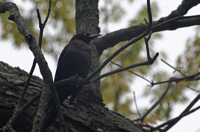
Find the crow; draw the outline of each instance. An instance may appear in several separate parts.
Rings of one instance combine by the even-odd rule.
[[[86,78],[90,68],[91,60],[91,55],[90,50],[88,45],[92,39],[97,37],[101,35],[99,34],[80,33],[73,36],[68,45],[66,45],[60,55],[57,66],[54,82],[57,82],[64,79],[69,78],[73,76],[78,76],[84,79]],[[61,104],[63,103],[63,102],[67,97],[71,95],[71,97],[69,103],[71,105],[80,91],[82,87],[83,86],[78,86],[71,84],[67,84],[56,88]],[[42,129],[40,130],[44,131],[51,125],[55,118],[57,114],[56,107],[54,99],[52,92],[49,97],[48,105],[46,113],[43,120]]]

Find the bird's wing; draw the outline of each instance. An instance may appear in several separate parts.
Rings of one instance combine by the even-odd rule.
[[[88,49],[81,47],[83,45],[82,43],[80,47],[78,44],[78,46],[75,44],[71,43],[67,45],[62,52],[59,59],[57,68],[55,78],[55,82],[60,81],[60,80],[68,78],[76,74],[83,78],[86,78],[87,75],[90,67],[91,60],[89,48]]]

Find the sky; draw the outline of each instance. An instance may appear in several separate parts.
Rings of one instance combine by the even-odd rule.
[[[160,52],[162,51],[169,55],[167,62],[174,66],[175,66],[176,57],[182,53],[184,49],[184,45],[188,37],[194,35],[193,31],[194,27],[188,27],[190,28],[179,29],[175,31],[166,31],[162,32],[163,38],[159,40],[156,40],[154,45],[155,51]],[[14,67],[19,67],[25,71],[29,72],[32,65],[33,59],[33,55],[29,49],[25,46],[20,49],[16,49],[11,45],[12,41],[4,41],[0,39],[0,61],[5,62]],[[146,2],[145,0],[135,0],[134,4],[128,4],[126,0],[120,0],[122,6],[126,7],[127,14],[117,23],[109,23],[108,28],[110,32],[123,28],[126,28],[128,25],[128,20],[132,19],[136,12],[136,11],[140,9],[142,4]],[[179,132],[177,131],[186,132],[200,132],[200,124],[199,126],[200,118],[200,110],[184,118],[173,127],[169,132]],[[175,10],[182,0],[151,0],[153,1],[157,1],[159,5],[160,10],[158,18],[166,16],[173,10]],[[142,94],[142,87],[149,84],[145,82],[145,81],[141,79],[137,79],[131,86],[132,90],[135,91],[138,96]],[[53,58],[49,55],[45,54],[45,57],[51,70],[53,75],[55,74],[56,64]],[[187,104],[180,104],[176,106],[172,116],[174,117],[181,113]],[[163,57],[159,56],[157,60],[159,61],[159,69],[164,68],[171,73],[174,71],[159,60]],[[189,11],[188,15],[196,15],[200,14],[200,6],[198,6]],[[143,103],[139,103],[146,101],[140,98],[137,100],[140,108],[149,104]],[[33,74],[41,77],[40,72],[38,66],[37,66]],[[195,97],[193,92],[189,92],[187,96],[191,96],[191,100]],[[139,87],[140,85],[141,89],[135,89],[135,86]],[[18,5],[20,1],[16,1]],[[100,3],[104,0],[100,0]],[[0,27],[2,26],[0,22]],[[200,105],[200,103],[197,104]],[[0,31],[1,33],[1,28]]]

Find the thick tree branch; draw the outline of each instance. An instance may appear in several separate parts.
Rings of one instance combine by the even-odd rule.
[[[172,11],[167,17],[163,17],[158,20],[153,22],[153,24],[152,33],[167,30],[174,30],[178,28],[187,27],[189,26],[200,25],[200,16],[182,17],[184,15],[193,7],[200,3],[200,0],[183,0],[183,1],[176,10]],[[146,24],[140,24],[135,26],[134,26],[109,33],[106,35],[102,37],[97,40],[98,41],[96,46],[100,54],[105,50],[108,48],[115,46],[118,43],[124,41],[126,41],[138,36],[145,31],[148,27]]]
[[[65,120],[65,125],[69,131],[86,132],[93,132],[102,131],[117,132],[115,131],[124,132],[142,132],[142,130],[138,127],[130,120],[119,114],[111,111],[105,107],[103,103],[93,97],[89,96],[82,90],[78,97],[72,106],[68,104],[68,98],[64,102],[63,109],[63,113]],[[19,69],[20,68],[14,68],[0,61],[0,108],[1,106],[0,113],[0,117],[2,117],[0,120],[0,125],[5,124],[10,117],[12,117],[13,111],[16,105],[21,93],[23,86],[25,83],[28,76],[28,73]],[[14,123],[13,128],[18,132],[29,132],[32,128],[32,122],[37,110],[38,105],[39,101],[36,101],[26,110],[18,120]],[[43,82],[40,78],[33,76],[30,83],[29,88],[24,99],[24,102],[27,102],[33,98],[36,94],[40,93],[43,86]],[[46,132],[58,131],[59,127],[59,123],[57,119],[56,119],[51,126]]]
[[[24,113],[23,112],[27,110],[28,106],[29,108],[30,106],[31,105],[39,98],[41,94],[39,93],[36,95],[30,100],[25,104],[22,106],[14,110],[14,114],[13,115],[9,120],[5,127],[2,127],[6,130],[9,129],[13,131],[15,131],[12,126],[15,121],[20,117],[18,116],[22,116],[20,115]]]

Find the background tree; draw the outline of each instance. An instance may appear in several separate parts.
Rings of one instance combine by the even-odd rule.
[[[74,11],[73,2],[67,1],[52,1],[52,9],[53,15],[49,19],[50,24],[46,29],[50,31],[53,27],[59,31],[53,32],[57,34],[56,36],[55,34],[49,35],[48,33],[44,35],[43,46],[44,51],[49,53],[53,53],[56,59],[58,52],[54,50],[57,50],[57,43],[66,43],[66,39],[69,39],[75,31],[73,26],[74,22],[73,12]],[[127,99],[123,104],[120,100],[123,94],[129,91],[127,82],[130,82],[130,77],[132,74],[126,72],[122,72],[108,77],[108,79],[104,79],[104,83],[102,83],[102,93],[105,97],[104,96],[104,101],[108,104],[113,104],[113,107],[110,108],[123,114],[130,117],[133,113],[128,107],[132,100]],[[116,32],[109,33],[97,41],[93,42],[91,46],[93,53],[93,63],[92,67],[91,72],[95,70],[99,66],[98,61],[101,54],[104,50],[115,45],[117,45],[113,48],[110,48],[114,51],[107,51],[107,55],[103,56],[104,59],[124,44],[118,44],[118,42],[125,41],[137,36],[141,33],[146,29],[146,25],[130,26],[131,27],[124,30],[120,30]],[[82,1],[83,2],[77,1],[76,6],[76,32],[80,32],[85,31],[95,33],[99,32],[98,24],[98,20],[97,1],[90,2]],[[197,1],[183,1],[182,5],[175,11],[177,12],[172,12],[169,16],[154,22],[153,32],[161,31],[169,29],[172,30],[182,27],[195,25],[199,24],[198,21],[198,17],[191,17],[187,18],[177,17],[183,15],[187,12],[180,12],[184,10],[183,9],[187,10],[200,2]],[[139,55],[141,51],[145,50],[142,41],[140,41],[133,45],[135,46],[130,47],[125,51],[114,59],[113,61],[120,65],[125,66],[137,63],[147,59],[143,57],[139,58],[134,57]],[[162,115],[157,118],[152,119],[155,121],[158,119],[170,118],[170,113],[173,107],[170,103],[172,99],[176,102],[182,102],[186,100],[186,98],[182,96],[183,94],[183,90],[178,90],[175,93],[173,88],[170,88],[172,94],[169,94],[167,100],[162,101],[160,108],[157,109],[156,115]],[[11,26],[11,24],[7,22],[5,18],[2,18],[3,22],[4,32],[2,33],[4,38],[14,36],[15,43],[19,45],[25,44],[23,42],[19,42],[24,39],[17,36],[18,32],[16,26],[13,22]],[[89,86],[94,88],[93,94],[91,95],[89,90],[86,89],[85,93],[89,93],[87,96],[96,96],[97,102],[101,100],[101,96],[99,90],[99,81]],[[38,33],[33,23],[37,22],[36,21],[36,12],[30,11],[35,15],[30,15],[33,19],[25,19],[27,24],[31,24],[29,26],[34,35]],[[138,20],[134,20],[131,22],[135,25],[141,21],[147,14],[144,13],[146,9],[145,8],[138,13]],[[140,67],[135,70],[144,75],[151,67]],[[81,4],[86,5],[94,5],[88,7],[94,7],[88,10],[93,10],[92,13],[82,8]],[[105,68],[106,72],[117,68],[112,63],[109,67]],[[153,94],[159,96],[162,92],[160,88],[157,88]],[[46,3],[36,1],[35,7],[41,7],[38,5],[49,5]],[[113,13],[115,13],[120,9],[118,4],[113,7]],[[44,15],[47,7],[44,6],[43,10],[41,12],[41,16]],[[182,87],[186,85],[183,81],[178,86]],[[88,21],[83,21],[84,17],[89,17]],[[152,4],[153,9],[156,9],[156,3]],[[156,76],[155,81],[160,80],[160,77]],[[91,15],[96,20],[91,22]],[[117,20],[118,15],[115,16],[112,20]],[[71,35],[63,35],[68,33],[66,32],[71,32]],[[191,86],[195,86],[197,84],[188,84]],[[153,37],[159,37],[159,35],[153,35]],[[183,63],[183,59],[181,60],[182,55],[179,60]],[[156,10],[152,10],[154,15]],[[150,83],[154,86],[154,81]],[[111,86],[115,90],[111,91]],[[155,98],[151,101],[157,100],[155,95]],[[191,75],[197,72],[198,71],[194,71]],[[196,61],[196,65],[198,66],[198,61]],[[159,75],[163,77],[165,75],[161,74]],[[167,26],[163,23],[167,22]],[[138,31],[135,33],[131,32],[133,31]],[[123,10],[118,12],[123,13]],[[105,19],[108,19],[109,14]],[[167,103],[167,109],[164,109],[166,106]],[[83,12],[87,12],[81,15]],[[112,84],[109,82],[115,82]],[[166,87],[165,85],[160,87]],[[174,99],[175,96],[178,99]],[[124,108],[125,105],[128,108]],[[197,40],[196,47],[198,44]],[[198,37],[197,34],[196,41]],[[106,97],[111,97],[107,99]],[[181,99],[177,97],[182,97]],[[158,113],[162,111],[165,112]],[[109,96],[106,94],[109,93]],[[136,58],[133,60],[131,59]]]

